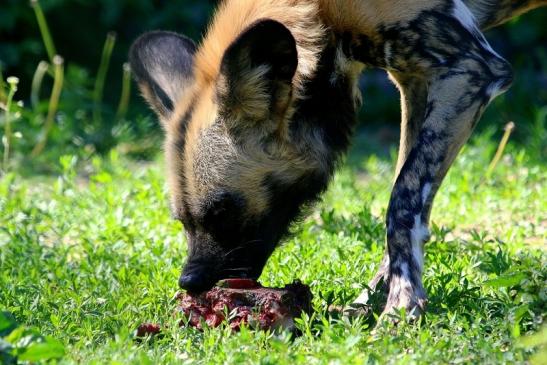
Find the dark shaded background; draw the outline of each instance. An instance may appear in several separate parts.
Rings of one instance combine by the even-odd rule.
[[[65,58],[67,79],[62,98],[65,130],[78,138],[79,144],[93,145],[95,150],[106,151],[117,142],[116,130],[120,122],[113,118],[121,87],[121,66],[126,60],[129,46],[138,35],[149,30],[160,29],[176,31],[188,35],[196,41],[200,39],[217,1],[185,0],[41,0],[41,4],[47,19],[58,53]],[[512,63],[515,69],[516,79],[514,86],[503,98],[496,100],[488,110],[478,129],[491,128],[500,129],[509,119],[517,122],[516,142],[536,144],[539,149],[544,140],[537,137],[538,129],[544,128],[545,118],[538,120],[538,109],[547,106],[547,10],[543,8],[530,13],[486,34],[495,49]],[[0,0],[0,60],[4,76],[17,75],[21,80],[17,99],[28,100],[30,82],[38,62],[47,58],[33,10],[26,0]],[[365,71],[362,80],[364,103],[360,118],[380,141],[380,145],[397,140],[399,116],[399,102],[397,92],[381,71]],[[100,125],[92,125],[89,119],[89,95],[98,66],[105,37],[110,30],[116,32],[117,38],[107,79],[102,120]],[[144,105],[133,88],[130,109],[127,120],[132,122],[128,127],[131,131],[129,139],[141,137],[158,131],[151,113]],[[46,100],[49,92],[43,91]]]

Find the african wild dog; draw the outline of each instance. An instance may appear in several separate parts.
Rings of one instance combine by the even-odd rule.
[[[172,212],[184,224],[188,241],[188,259],[179,280],[180,286],[191,291],[207,290],[222,277],[258,277],[270,255],[304,205],[315,200],[326,187],[340,158],[348,148],[360,102],[357,78],[364,67],[385,68],[400,90],[402,102],[402,129],[395,181],[387,213],[387,250],[378,272],[369,284],[370,288],[387,292],[384,313],[400,307],[419,315],[427,301],[422,284],[423,244],[428,238],[428,222],[433,198],[451,164],[490,101],[509,87],[512,77],[511,66],[491,48],[481,32],[527,10],[547,4],[546,0],[229,0],[221,4],[201,45],[197,47],[187,38],[170,32],[150,32],[139,38],[130,50],[130,61],[142,93],[158,114],[166,135],[165,147]],[[366,309],[369,293],[366,289],[349,308],[350,313]]]

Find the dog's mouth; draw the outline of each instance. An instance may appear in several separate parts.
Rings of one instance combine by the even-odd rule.
[[[258,281],[254,279],[242,278],[231,278],[227,279],[223,279],[216,283],[216,287],[235,289],[253,289],[261,287],[261,285]]]
[[[222,271],[215,273],[201,267],[197,268],[194,266],[183,271],[179,279],[179,286],[189,292],[198,294],[205,291],[209,290],[216,285],[219,281],[226,280],[235,280],[233,279],[256,281],[260,275],[250,267],[240,267],[220,270]]]
[[[226,269],[221,272],[220,276],[220,280],[227,279],[246,279],[257,280],[259,275],[253,275],[252,270],[251,268],[237,268],[233,269]]]

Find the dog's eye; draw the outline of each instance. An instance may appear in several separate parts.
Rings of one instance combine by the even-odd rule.
[[[204,217],[205,222],[207,218],[214,219],[226,216],[228,214],[232,215],[241,216],[243,212],[244,205],[244,200],[239,194],[235,193],[221,192],[223,193],[216,194],[209,202],[206,207]]]
[[[223,192],[214,196],[206,207],[201,224],[206,231],[219,238],[235,239],[242,225],[244,218],[245,201],[240,194]]]

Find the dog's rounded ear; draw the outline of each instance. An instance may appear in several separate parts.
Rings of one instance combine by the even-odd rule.
[[[220,76],[218,86],[222,107],[230,112],[239,114],[243,113],[242,117],[250,117],[262,118],[273,107],[284,104],[290,96],[292,88],[292,80],[296,72],[298,61],[296,42],[289,29],[279,22],[269,19],[264,19],[256,22],[250,26],[228,47],[223,56],[220,69]]]
[[[169,118],[177,101],[183,97],[185,90],[193,83],[193,63],[196,47],[193,41],[186,37],[172,32],[160,31],[147,32],[138,38],[130,48],[129,59],[133,74],[144,97],[163,121]]]

